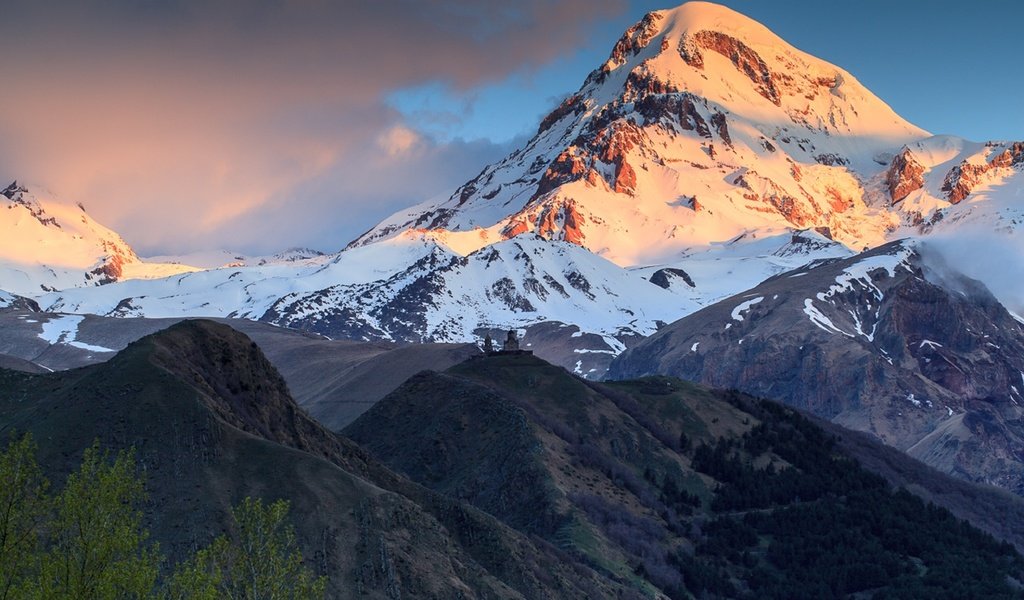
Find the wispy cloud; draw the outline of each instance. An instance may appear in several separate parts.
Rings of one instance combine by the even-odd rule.
[[[1024,240],[1019,235],[1003,232],[993,232],[991,228],[983,225],[973,226],[957,227],[956,232],[933,235],[922,242],[922,249],[926,257],[939,257],[940,261],[931,261],[931,265],[946,265],[956,271],[982,282],[1002,304],[1019,316],[1024,316],[1024,264],[1016,260],[996,260],[995,257],[1016,257],[1024,254]]]

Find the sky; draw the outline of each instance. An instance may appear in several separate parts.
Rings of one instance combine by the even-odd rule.
[[[395,210],[449,193],[529,138],[543,115],[579,86],[588,73],[604,61],[620,33],[647,12],[667,5],[641,0],[487,1],[475,0],[0,0],[0,178],[42,186],[68,202],[82,202],[93,217],[122,234],[142,255],[177,254],[219,247],[258,255],[300,245],[333,252]],[[724,0],[727,5],[759,21],[798,48],[843,67],[910,121],[928,130],[976,139],[1024,139],[1024,85],[1017,46],[1024,7],[1015,1],[828,2],[797,0]]]

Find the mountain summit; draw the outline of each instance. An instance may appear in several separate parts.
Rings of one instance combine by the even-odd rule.
[[[81,204],[66,203],[14,181],[0,192],[0,287],[13,293],[29,295],[71,287],[101,285],[127,278],[165,277],[194,269],[180,265],[144,263],[118,234],[92,219]]]
[[[901,238],[958,230],[966,222],[985,231],[1016,231],[1024,217],[1016,192],[1023,188],[1024,146],[1010,143],[975,143],[947,136],[933,136],[901,118],[846,71],[792,47],[763,26],[731,10],[708,3],[688,3],[676,9],[649,13],[627,30],[579,89],[545,118],[531,141],[454,191],[447,200],[419,205],[391,216],[335,255],[290,263],[245,264],[157,281],[134,281],[94,290],[70,290],[38,299],[50,311],[127,316],[229,316],[256,319],[345,338],[409,341],[465,341],[510,328],[523,329],[537,354],[589,377],[600,378],[612,357],[634,341],[705,306],[751,288],[768,278],[815,261],[847,257]]]
[[[484,171],[440,204],[395,214],[352,243],[361,246],[412,228],[423,228],[443,242],[463,252],[528,231],[582,245],[624,267],[670,260],[689,247],[725,241],[752,230],[827,228],[830,235],[854,248],[880,244],[899,221],[876,207],[865,186],[870,178],[885,170],[900,147],[930,135],[897,115],[845,70],[797,50],[757,22],[719,5],[693,1],[672,10],[650,12],[622,35],[605,63],[590,74],[581,88],[544,119],[530,143]]]

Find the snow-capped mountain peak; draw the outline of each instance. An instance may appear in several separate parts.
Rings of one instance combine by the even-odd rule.
[[[673,9],[650,13],[626,32],[616,45],[606,63],[591,75],[587,82],[599,81],[613,73],[625,71],[624,97],[651,91],[650,87],[690,92],[745,118],[760,123],[793,121],[833,135],[866,138],[887,148],[904,140],[926,136],[926,132],[908,123],[843,69],[796,49],[761,24],[726,7],[706,2],[690,2]]]
[[[578,354],[616,354],[627,341],[652,333],[663,324],[795,268],[848,257],[896,239],[958,228],[964,220],[1013,232],[1024,220],[1017,192],[1024,187],[1024,144],[979,144],[948,136],[931,136],[898,116],[846,71],[792,47],[763,26],[731,10],[696,1],[671,10],[649,13],[622,35],[605,61],[541,123],[530,141],[450,194],[395,213],[335,255],[310,258],[302,251],[265,259],[213,252],[202,264],[220,268],[154,281],[129,281],[97,289],[69,290],[37,298],[49,310],[129,316],[221,315],[254,318],[336,336],[403,341],[466,341],[486,330],[539,328],[565,352],[555,360],[592,376],[600,376],[601,364],[578,364]],[[574,346],[589,335],[598,339],[588,347]]]
[[[606,62],[588,76],[582,87],[545,118],[530,142],[455,191],[449,199],[395,214],[352,243],[361,246],[411,228],[432,229],[463,254],[528,231],[581,245],[624,267],[673,260],[685,248],[722,242],[748,231],[779,232],[791,229],[826,228],[834,238],[856,249],[883,243],[900,218],[868,203],[863,184],[885,169],[901,147],[929,135],[903,119],[844,70],[793,48],[761,25],[729,9],[697,1],[675,9],[649,13],[619,39]]]
[[[28,295],[64,288],[104,284],[126,278],[166,276],[195,269],[187,266],[144,263],[120,235],[93,220],[82,205],[60,201],[41,189],[14,181],[0,192],[0,261],[0,280],[4,289],[17,294]]]

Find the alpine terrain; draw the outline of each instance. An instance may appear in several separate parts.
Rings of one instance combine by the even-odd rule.
[[[977,144],[946,136],[934,137],[902,119],[846,71],[799,51],[754,21],[721,6],[693,1],[675,9],[650,13],[623,35],[604,64],[538,126],[537,134],[524,146],[468,182],[441,203],[417,206],[388,218],[336,254],[281,264],[236,266],[155,281],[133,281],[99,290],[64,290],[39,299],[50,310],[129,316],[239,316],[346,337],[416,341],[466,341],[485,329],[528,328],[547,321],[566,326],[560,336],[545,330],[545,347],[535,349],[592,378],[601,377],[612,355],[664,324],[814,259],[847,256],[893,239],[955,229],[966,222],[1012,234],[1022,219],[1012,193],[1020,187],[1021,144]]]
[[[15,181],[0,192],[0,287],[10,292],[31,296],[66,288],[102,285],[126,279],[141,279],[160,278],[195,270],[185,265],[143,261],[119,235],[94,221],[80,204],[69,204],[45,195],[39,195]]]
[[[1024,430],[1020,426],[1024,405],[1024,324],[1004,308],[981,283],[948,270],[940,259],[906,242],[894,242],[856,256],[790,272],[770,278],[758,286],[677,321],[616,358],[608,376],[619,378],[661,373],[781,400],[848,427],[869,432],[937,469],[971,480],[997,485],[1024,495]]]
[[[606,61],[542,121],[530,141],[437,202],[427,202],[393,214],[334,254],[319,256],[300,251],[277,260],[237,260],[224,267],[197,271],[176,264],[174,275],[159,279],[131,278],[137,261],[125,245],[117,277],[95,274],[114,259],[91,249],[74,268],[34,270],[30,285],[5,274],[0,288],[29,297],[45,312],[116,317],[215,317],[251,319],[339,338],[396,342],[466,342],[516,329],[527,348],[583,377],[600,380],[618,355],[611,374],[674,373],[783,400],[877,436],[949,472],[1021,491],[1018,466],[1024,455],[1017,405],[1024,390],[1020,350],[1019,305],[990,272],[978,283],[924,255],[941,255],[951,240],[969,234],[1018,241],[1024,220],[1024,143],[934,136],[902,118],[845,70],[796,49],[757,22],[719,5],[692,1],[674,9],[651,12],[621,35]],[[22,187],[8,189],[9,214],[55,235],[64,228],[34,213]],[[33,256],[33,238],[24,238],[18,256]]]

